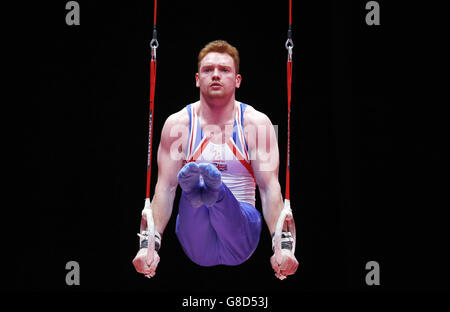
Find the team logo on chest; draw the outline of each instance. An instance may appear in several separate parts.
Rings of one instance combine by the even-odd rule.
[[[214,161],[212,164],[216,166],[218,170],[222,172],[227,170],[227,163],[226,165],[225,161]]]
[[[212,160],[212,164],[216,166],[218,170],[222,172],[227,170],[226,158],[224,154],[225,153],[224,149],[224,145],[218,145],[220,146],[214,145],[216,146],[212,146],[211,151]]]

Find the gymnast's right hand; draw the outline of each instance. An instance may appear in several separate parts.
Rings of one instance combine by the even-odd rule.
[[[138,252],[136,256],[132,261],[135,268],[137,272],[144,274],[145,276],[149,278],[153,277],[156,273],[157,272],[155,272],[160,260],[160,258],[156,250],[154,251],[154,255],[152,263],[147,263],[147,248],[141,248]]]

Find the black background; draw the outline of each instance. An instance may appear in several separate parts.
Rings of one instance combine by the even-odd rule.
[[[14,281],[6,287],[13,290],[74,292],[87,291],[146,291],[156,296],[176,294],[183,296],[196,293],[261,294],[353,291],[364,292],[444,291],[448,289],[448,136],[448,9],[445,1],[421,3],[380,1],[381,26],[368,26],[365,22],[365,1],[293,2],[294,59],[291,124],[291,199],[297,228],[297,254],[300,264],[297,274],[284,281],[276,280],[270,266],[271,246],[267,227],[263,228],[260,244],[251,258],[241,266],[204,268],[193,264],[183,252],[173,231],[178,197],[164,235],[157,274],[151,281],[136,273],[131,262],[137,251],[137,233],[144,201],[147,153],[150,43],[153,18],[153,2],[121,2],[79,1],[81,26],[65,25],[65,1],[41,4],[36,36],[28,36],[31,48],[27,54],[37,68],[31,77],[33,85],[37,87],[22,129],[27,139],[21,144],[25,158],[21,166],[25,172],[19,184],[32,199],[33,221],[22,217],[22,242],[31,240],[30,247],[14,253]],[[158,1],[158,66],[155,104],[154,151],[158,145],[161,128],[166,117],[199,98],[194,82],[198,51],[210,40],[224,39],[239,48],[243,81],[236,97],[268,115],[278,128],[280,152],[280,181],[283,191],[285,182],[287,116],[285,43],[288,24],[288,1],[265,2],[235,1]],[[80,262],[81,286],[67,286],[65,264],[72,260]],[[381,286],[367,286],[365,264],[372,259],[380,264]],[[153,161],[152,191],[156,182],[156,156]]]

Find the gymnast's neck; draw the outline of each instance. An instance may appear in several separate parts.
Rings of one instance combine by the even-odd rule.
[[[206,124],[213,124],[221,126],[229,123],[234,121],[235,112],[235,108],[237,104],[234,95],[228,97],[207,99],[201,96],[200,97],[200,101],[194,104],[196,107],[197,113]]]

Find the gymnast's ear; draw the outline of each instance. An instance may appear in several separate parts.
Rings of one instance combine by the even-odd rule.
[[[197,72],[195,75],[196,85],[196,87],[200,87],[199,82],[199,75]]]
[[[242,80],[242,76],[239,74],[237,74],[236,77],[236,83],[235,87],[238,88],[239,88]]]

